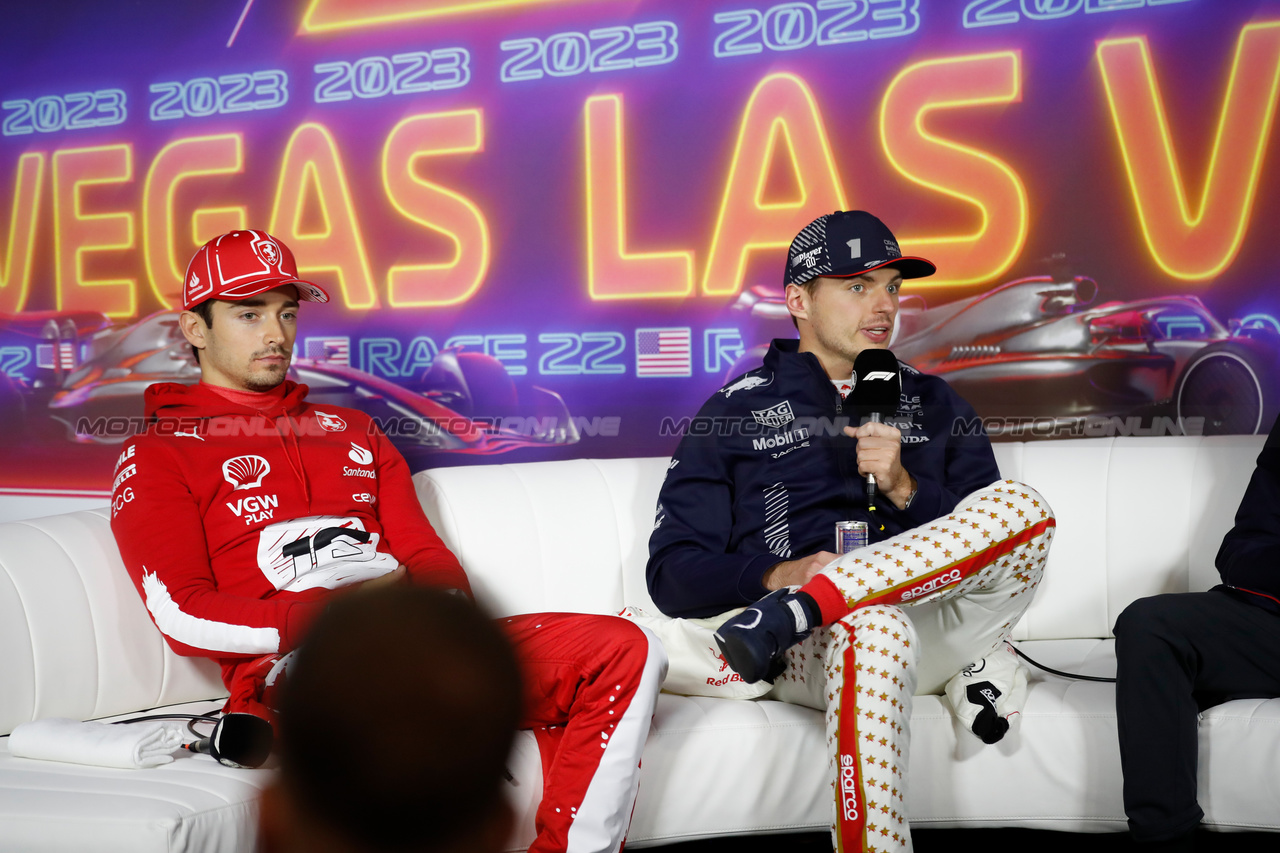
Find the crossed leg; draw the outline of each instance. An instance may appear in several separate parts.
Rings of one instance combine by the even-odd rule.
[[[839,558],[803,589],[816,588],[824,623],[834,613],[834,622],[785,652],[787,665],[768,696],[825,710],[830,751],[834,810],[833,841],[841,852],[896,853],[912,849],[905,807],[911,697],[917,692],[936,693],[967,664],[998,650],[1028,605],[1041,578],[1056,524],[1048,504],[1034,490],[1012,481],[1000,481],[965,498],[950,515]]]

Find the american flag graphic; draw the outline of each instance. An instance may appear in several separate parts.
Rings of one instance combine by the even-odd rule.
[[[320,360],[346,365],[350,365],[350,341],[348,337],[310,337],[305,339],[304,346],[304,357],[309,359]]]
[[[637,377],[656,376],[691,376],[691,331],[689,327],[677,328],[649,328],[636,330],[636,373]]]
[[[37,368],[53,369],[55,367],[54,360],[54,344],[37,344]],[[74,344],[70,343],[59,343],[61,368],[68,371],[76,366],[75,349]]]

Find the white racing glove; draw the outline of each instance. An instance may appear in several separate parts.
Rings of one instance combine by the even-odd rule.
[[[1027,670],[1021,664],[1011,646],[1007,643],[981,660],[968,665],[947,683],[944,692],[955,713],[965,727],[984,742],[990,744],[999,741],[1009,730],[1011,717],[1021,712],[1027,695]]]

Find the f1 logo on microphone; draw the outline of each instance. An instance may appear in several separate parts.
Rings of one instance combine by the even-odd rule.
[[[861,378],[866,381],[885,380],[892,380],[896,374],[891,371],[871,371]]]

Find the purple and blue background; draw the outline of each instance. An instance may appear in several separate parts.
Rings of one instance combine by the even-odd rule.
[[[1217,318],[1275,324],[1280,196],[1270,116],[1238,251],[1212,275],[1174,276],[1156,261],[1140,224],[1097,57],[1098,42],[1142,36],[1148,46],[1180,174],[1191,200],[1200,197],[1237,45],[1246,26],[1280,21],[1280,2],[1259,0],[1026,0],[763,3],[746,0],[382,3],[399,18],[343,27],[342,16],[380,4],[222,0],[193,3],[11,3],[0,36],[5,133],[0,139],[0,266],[24,232],[17,197],[20,158],[43,154],[26,293],[17,299],[14,269],[3,284],[4,316],[96,309],[80,279],[132,282],[133,311],[105,310],[122,327],[163,308],[145,260],[144,184],[152,162],[170,144],[187,138],[239,135],[243,162],[239,172],[186,178],[173,193],[172,251],[182,264],[205,236],[192,233],[193,210],[243,207],[247,226],[269,227],[287,148],[298,127],[320,124],[334,142],[376,299],[376,307],[304,306],[299,356],[306,338],[347,338],[351,366],[409,386],[450,340],[497,357],[517,381],[551,389],[583,422],[616,417],[616,434],[585,434],[576,444],[440,462],[664,454],[678,439],[659,430],[662,419],[688,416],[723,382],[738,349],[764,342],[733,305],[738,293],[759,285],[779,288],[784,251],[750,252],[742,277],[705,291],[703,280],[746,107],[758,85],[772,74],[793,74],[810,90],[848,206],[876,211],[912,251],[912,234],[968,234],[981,224],[976,207],[912,180],[894,167],[879,134],[882,98],[896,76],[917,62],[1015,51],[1020,95],[1008,103],[942,110],[929,117],[929,132],[998,158],[1018,175],[1027,198],[1027,236],[1013,260],[985,279],[955,286],[911,286],[930,306],[970,297],[1018,277],[1049,274],[1049,256],[1062,252],[1072,272],[1098,281],[1101,301],[1197,295]],[[472,294],[454,305],[392,306],[386,272],[393,265],[449,263],[455,248],[447,237],[404,216],[390,198],[382,176],[383,148],[392,129],[407,117],[478,110],[484,139],[479,150],[423,157],[417,175],[466,199],[482,213],[489,235],[489,265]],[[588,282],[584,108],[589,98],[617,94],[622,105],[627,247],[631,253],[690,252],[693,270],[691,295],[593,299]],[[106,494],[115,448],[28,435],[1,448],[0,491],[20,493]],[[127,145],[132,175],[79,188],[80,216],[128,214],[130,245],[82,252],[80,270],[57,270],[56,253],[68,251],[67,211],[54,204],[57,153]],[[349,99],[317,103],[322,64],[462,48],[470,77],[456,88],[381,96],[376,71]],[[278,107],[234,112],[211,110],[198,83],[179,118],[152,118],[166,84],[267,71],[287,74],[287,101]],[[646,329],[689,329],[688,375],[639,376],[638,347]],[[651,47],[619,51],[624,68],[583,71],[570,43],[596,50],[606,30],[650,37]],[[792,203],[806,192],[780,143],[762,180],[760,204]],[[66,95],[112,90],[125,93],[125,117],[104,101],[96,127],[65,128]],[[323,241],[327,199],[304,168],[302,215],[282,228]],[[36,344],[0,329],[12,385],[22,392],[39,378],[36,353],[24,362],[12,348]],[[521,48],[565,32],[541,64],[541,78],[504,81]],[[805,21],[826,22],[845,14],[844,37],[878,28],[881,36],[831,44],[806,43]],[[773,43],[745,28],[736,55],[716,56],[716,46],[757,12]],[[337,295],[344,290],[332,270],[307,270],[307,249],[294,246],[305,273]],[[1274,79],[1250,78],[1238,83],[1274,93]],[[252,97],[270,103],[270,80]],[[828,210],[805,208],[802,222]]]

